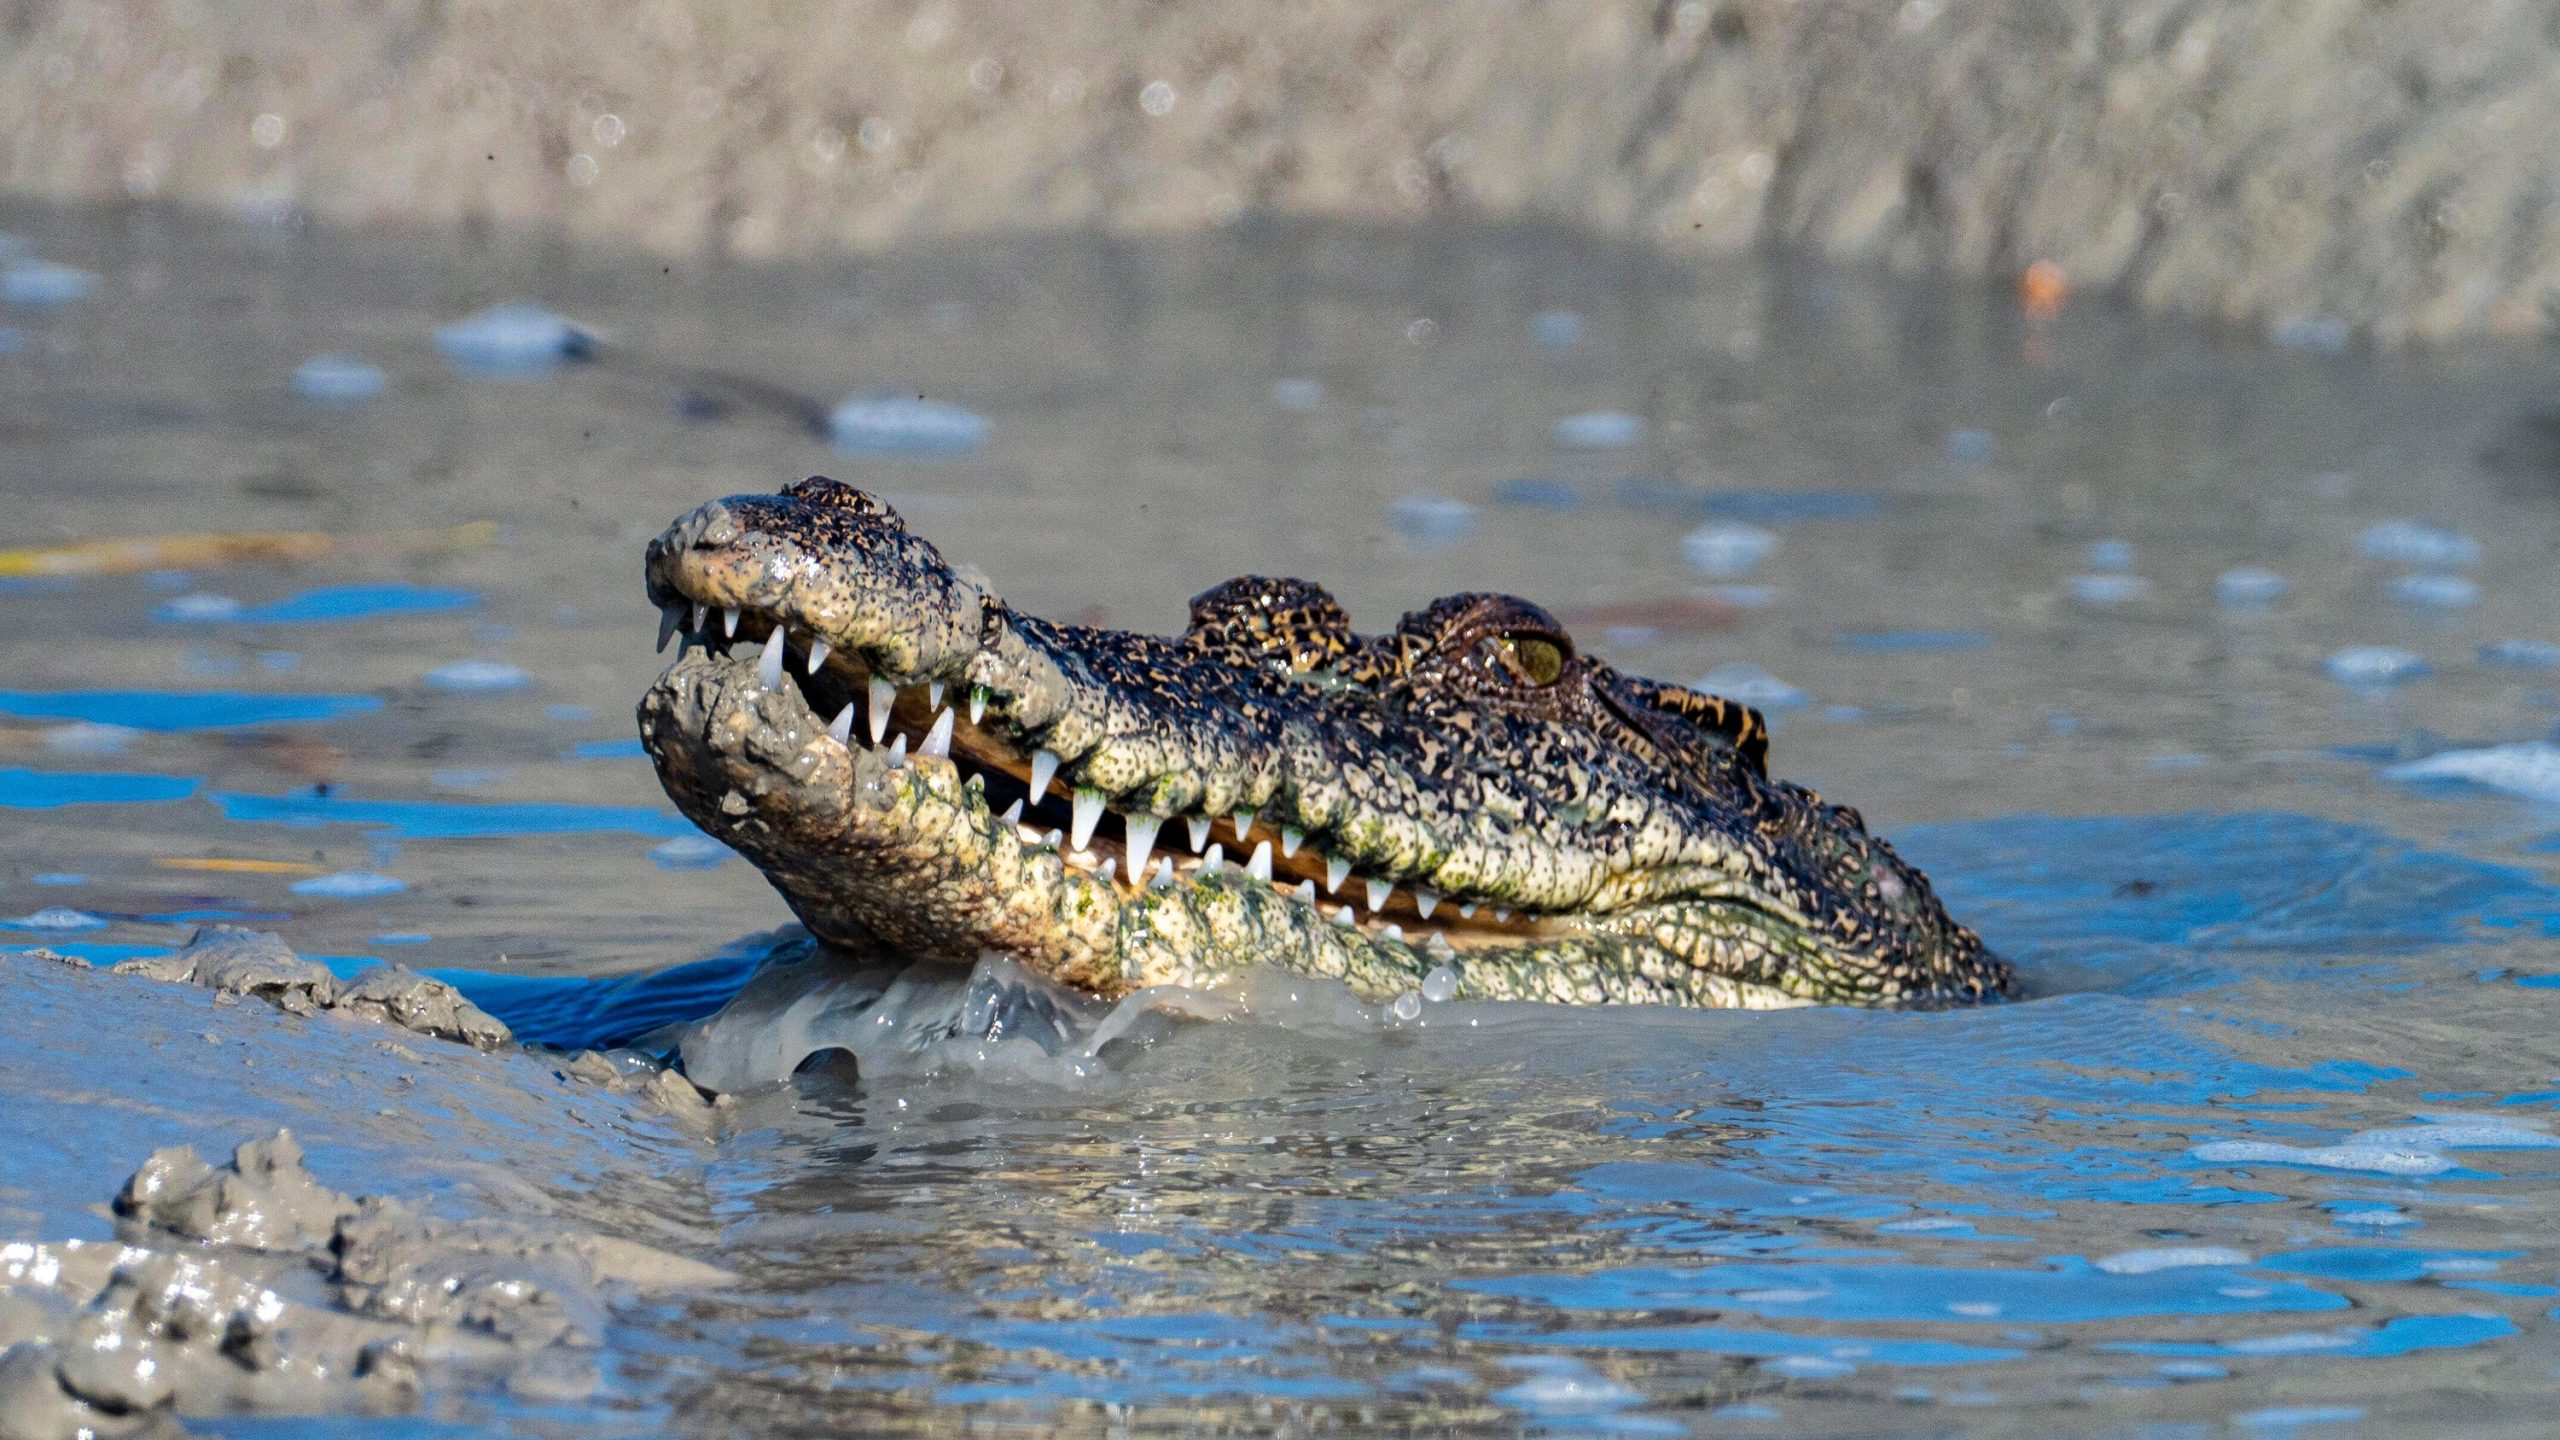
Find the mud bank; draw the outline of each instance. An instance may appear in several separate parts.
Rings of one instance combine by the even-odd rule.
[[[1815,4],[1760,0],[1410,7],[1346,0],[1281,9],[1096,0],[1058,8],[856,0],[810,8],[672,0],[638,11],[588,0],[530,10],[414,3],[308,11],[121,3],[25,6],[0,66],[0,188],[59,199],[171,198],[279,215],[524,224],[673,252],[810,253],[945,235],[1057,226],[1178,232],[1269,214],[1396,219],[1444,208],[1567,221],[1694,255],[1775,243],[1910,268],[2005,274],[2048,260],[2081,287],[2117,287],[2147,307],[2242,323],[2306,345],[2551,332],[2560,250],[2540,136],[2560,125],[2560,36],[2520,0],[2471,5],[2144,3],[2058,8],[2037,0]]]
[[[219,1170],[182,1145],[153,1153],[117,1193],[118,1241],[6,1245],[0,1255],[0,1435],[12,1440],[156,1431],[170,1415],[260,1412],[396,1411],[414,1407],[431,1369],[478,1371],[523,1399],[585,1400],[603,1383],[593,1354],[603,1343],[610,1292],[696,1289],[726,1281],[725,1271],[631,1242],[540,1223],[440,1221],[401,1199],[341,1195],[312,1178],[289,1131],[241,1145]]]
[[[611,1314],[628,1297],[721,1284],[726,1273],[677,1253],[709,1248],[685,1213],[711,1110],[680,1078],[591,1056],[543,1057],[507,1044],[504,1027],[442,983],[387,965],[344,982],[259,932],[209,927],[180,952],[100,971],[41,952],[2,956],[13,1001],[0,1045],[11,1058],[11,1143],[0,1164],[0,1424],[5,1438],[175,1432],[169,1417],[250,1411],[294,1414],[406,1411],[445,1381],[534,1401],[592,1400],[608,1382],[597,1358]],[[351,1195],[313,1172],[298,1134],[325,1151],[325,1170],[391,1193]],[[118,1185],[100,1184],[103,1168],[150,1155]],[[232,1152],[221,1167],[204,1162],[198,1148]],[[290,1123],[233,1149],[239,1135]]]

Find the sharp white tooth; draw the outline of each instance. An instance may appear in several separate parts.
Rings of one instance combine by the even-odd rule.
[[[812,636],[803,673],[810,675],[817,674],[831,650],[831,644],[822,637]]]
[[[1212,843],[1202,858],[1199,867],[1202,874],[1218,874],[1224,869],[1224,845]]]
[[[1129,860],[1130,873],[1134,876],[1144,874],[1162,822],[1161,817],[1141,812],[1132,812],[1123,819],[1126,835],[1126,850]]]
[[[869,703],[867,717],[869,733],[875,746],[883,743],[889,726],[896,693],[895,687],[887,681],[875,675],[870,678],[867,689]]]
[[[741,616],[740,607],[724,607],[724,626],[727,637],[732,639],[736,637]]]
[[[771,633],[760,655],[757,668],[758,681],[768,690],[779,690],[782,684],[786,645],[784,628],[777,626]]]
[[[1105,884],[1116,884],[1118,857],[1104,857],[1097,872]]]
[[[849,702],[839,712],[829,727],[829,735],[839,744],[849,746],[851,730],[856,707]]]
[[[902,732],[891,745],[888,756],[890,767],[895,768],[903,766],[907,757],[907,744],[906,737]]]
[[[1280,834],[1280,853],[1284,858],[1293,857],[1304,842],[1304,832],[1294,827],[1282,827]]]
[[[969,714],[972,725],[977,727],[982,721],[990,693],[983,686],[971,686],[969,700]]]
[[[1168,856],[1159,860],[1157,869],[1148,882],[1149,888],[1160,889],[1171,886],[1177,880],[1172,858]]]
[[[1405,937],[1399,925],[1390,924],[1380,931],[1377,938],[1381,940],[1389,940],[1402,943]]]
[[[1071,838],[1073,847],[1080,850],[1087,847],[1104,809],[1103,797],[1099,791],[1084,787],[1077,787],[1074,792],[1071,808]]]
[[[1432,890],[1417,887],[1415,894],[1416,906],[1420,917],[1427,920],[1431,917],[1440,901],[1440,896]]]
[[[1054,849],[1059,847],[1063,838],[1063,832],[1053,827],[1042,836],[1042,844]]]
[[[1337,893],[1350,871],[1350,861],[1346,858],[1337,856],[1327,860],[1326,890],[1328,894]]]
[[[1344,905],[1338,910],[1333,918],[1334,924],[1347,928],[1354,927],[1356,922],[1354,913],[1350,905]]]
[[[1317,897],[1313,879],[1302,880],[1294,892],[1298,900],[1312,908],[1317,904]]]
[[[1499,923],[1507,923],[1510,917],[1510,910],[1506,907],[1496,907],[1493,913],[1495,920]]]
[[[934,680],[928,683],[928,702],[929,708],[940,708],[945,691],[945,682],[940,680]]]
[[[1045,749],[1036,749],[1031,762],[1029,784],[1029,793],[1035,803],[1045,797],[1051,781],[1059,767],[1060,761],[1057,755]]]
[[[1254,879],[1269,882],[1272,878],[1272,845],[1267,839],[1257,843],[1246,868],[1246,873]]]
[[[1001,820],[1008,825],[1018,825],[1022,819],[1024,808],[1024,801],[1017,797],[1000,816]]]
[[[1245,840],[1254,820],[1255,812],[1250,808],[1240,808],[1235,810],[1230,818],[1234,835],[1239,844]]]
[[[672,604],[662,608],[656,646],[657,651],[662,653],[680,626],[681,611],[679,606]]]
[[[950,753],[955,716],[952,711],[945,709],[939,711],[920,748],[919,754],[947,758]]]
[[[1477,903],[1471,901],[1463,903],[1458,907],[1461,918],[1472,919],[1479,908]]]
[[[690,629],[697,634],[707,633],[708,606],[703,602],[696,601],[692,604]]]
[[[1368,907],[1373,913],[1382,909],[1387,899],[1392,896],[1393,886],[1392,881],[1376,878],[1367,878],[1365,884]]]
[[[1197,854],[1207,842],[1212,822],[1210,817],[1204,816],[1186,817],[1186,825],[1189,836],[1190,848]]]

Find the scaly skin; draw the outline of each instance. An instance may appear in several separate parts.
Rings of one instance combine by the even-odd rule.
[[[699,507],[648,547],[647,590],[687,645],[639,706],[642,735],[668,793],[691,819],[756,863],[815,936],[839,949],[969,961],[992,950],[1099,995],[1164,984],[1210,986],[1256,963],[1339,980],[1373,1000],[1421,988],[1448,997],[1737,1007],[1981,1000],[2004,993],[2010,973],[1855,813],[1765,775],[1766,727],[1736,703],[1622,674],[1582,654],[1546,612],[1505,595],[1450,596],[1379,637],[1358,637],[1333,599],[1309,582],[1246,577],[1201,595],[1181,638],[1053,624],[1012,610],[863,491],[815,478],[775,496],[738,496]],[[1144,879],[1130,875],[1129,835],[1158,819]],[[1190,827],[1203,821],[1221,856],[1194,855]],[[1015,797],[1033,802],[1018,820],[997,812]]]

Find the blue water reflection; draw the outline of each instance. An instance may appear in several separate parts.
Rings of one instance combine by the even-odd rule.
[[[102,690],[56,691],[0,690],[0,714],[29,718],[88,722],[162,733],[180,733],[286,723],[320,723],[375,712],[383,705],[378,697],[364,695],[268,693],[211,690],[205,691]]]
[[[0,809],[47,810],[73,805],[166,803],[190,798],[199,783],[195,778],[146,774],[39,771],[21,767],[0,767]],[[40,878],[38,883],[64,883]]]
[[[664,838],[700,833],[672,811],[635,807],[532,802],[442,802],[358,799],[335,794],[306,792],[272,796],[220,792],[212,797],[225,819],[241,823],[276,824],[307,829],[331,825],[361,826],[403,839],[444,839],[615,833]]]
[[[172,602],[155,609],[155,619],[185,623],[296,625],[348,622],[382,618],[445,614],[477,606],[481,597],[471,590],[397,583],[320,586],[282,599],[255,605],[215,605]]]

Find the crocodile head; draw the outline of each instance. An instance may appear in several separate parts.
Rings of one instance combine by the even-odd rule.
[[[647,590],[680,654],[639,705],[641,734],[668,793],[692,820],[757,864],[812,933],[837,948],[969,961],[993,951],[1106,996],[1156,984],[1207,985],[1257,963],[1343,980],[1357,993],[1743,1007],[1986,999],[2004,991],[2009,972],[1855,813],[1766,775],[1766,727],[1746,706],[1621,673],[1589,656],[1539,607],[1502,595],[1450,596],[1366,638],[1325,591],[1303,580],[1235,579],[1194,599],[1190,629],[1172,638],[1054,623],[1015,611],[864,491],[816,477],[774,496],[732,496],[687,514],[647,549]]]

